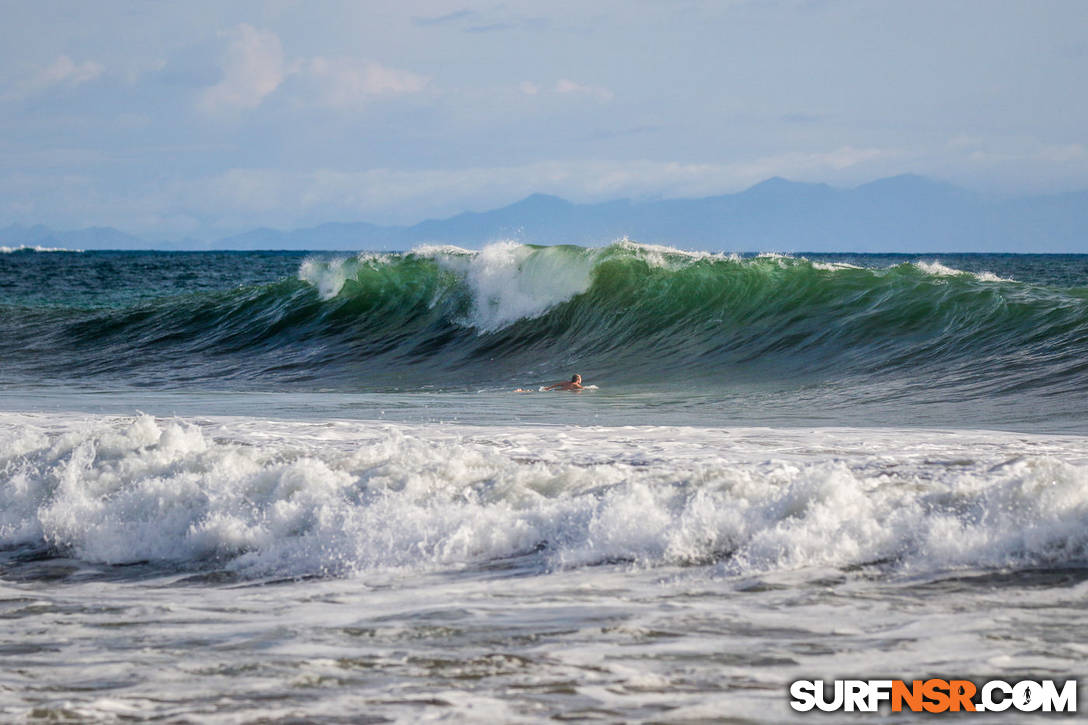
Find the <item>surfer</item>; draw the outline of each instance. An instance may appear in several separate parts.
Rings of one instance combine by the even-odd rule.
[[[559,390],[568,391],[580,391],[585,389],[581,383],[582,379],[579,374],[574,374],[570,381],[563,381],[550,386],[543,387],[539,390],[544,391]],[[514,392],[524,393],[525,392],[534,392],[529,389],[518,388]]]
[[[555,390],[574,391],[582,390],[583,388],[581,383],[582,379],[579,374],[574,374],[570,381],[561,382],[544,388],[545,391]]]

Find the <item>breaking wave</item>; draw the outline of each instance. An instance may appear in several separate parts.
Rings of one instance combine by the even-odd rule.
[[[968,273],[923,258],[878,269],[781,255],[750,257],[685,252],[623,241],[603,248],[540,247],[504,242],[474,252],[453,247],[421,247],[406,253],[309,258],[302,262],[295,277],[268,284],[171,296],[112,308],[5,308],[4,332],[16,367],[23,349],[71,352],[80,360],[80,374],[161,386],[203,383],[306,385],[345,389],[504,385],[534,375],[568,374],[571,367],[614,383],[644,383],[662,378],[715,382],[742,373],[780,377],[795,373],[821,377],[905,377],[972,390],[1033,389],[1058,393],[1084,387],[1088,364],[1088,291],[1007,280],[991,273]],[[37,354],[25,364],[32,375],[62,375],[71,356]]]
[[[31,246],[27,245],[13,246],[0,246],[0,254],[29,253],[81,253],[85,250],[76,249],[49,247],[38,245]]]
[[[72,419],[8,415],[0,421],[0,468],[10,482],[0,489],[0,550],[24,547],[102,564],[153,563],[190,569],[221,569],[249,576],[339,575],[383,569],[431,570],[513,566],[553,569],[617,563],[643,567],[700,565],[729,576],[810,567],[867,568],[913,573],[972,567],[1081,566],[1088,561],[1088,453],[1082,440],[980,432],[951,437],[936,432],[833,429],[818,431],[627,429],[632,438],[616,437],[614,429],[517,428],[505,430],[349,423],[306,424],[244,419],[192,422],[147,417]],[[859,453],[863,441],[880,455]]]

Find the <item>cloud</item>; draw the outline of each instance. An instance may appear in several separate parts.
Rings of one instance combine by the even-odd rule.
[[[517,29],[522,26],[518,23],[502,22],[496,22],[487,24],[470,26],[464,30],[468,33],[484,33],[499,32],[509,30]]]
[[[128,69],[124,73],[125,81],[130,85],[136,85],[147,77],[164,71],[167,67],[167,61],[163,58],[159,58],[143,59],[133,58],[130,62]]]
[[[605,102],[612,100],[615,97],[612,91],[603,87],[581,84],[565,78],[557,81],[554,88],[555,92],[563,94],[574,94],[590,96],[600,101]]]
[[[493,9],[486,15],[474,10],[462,9],[441,15],[424,17],[418,16],[412,17],[412,23],[418,27],[457,26],[465,33],[478,34],[500,32],[514,30],[539,30],[548,28],[551,24],[548,19],[541,17],[533,17],[518,15],[500,6]]]
[[[199,107],[209,114],[230,113],[258,107],[267,95],[278,89],[284,78],[284,55],[280,39],[272,32],[259,30],[247,24],[242,24],[229,34],[231,38],[224,63],[222,80],[202,93],[199,100]]]
[[[1088,151],[1084,145],[1077,143],[1059,146],[1049,146],[1045,147],[1039,152],[1038,157],[1040,160],[1058,163],[1064,163],[1083,160],[1088,155]]]
[[[774,176],[813,177],[831,172],[838,172],[879,161],[885,161],[901,156],[900,152],[894,149],[864,148],[845,146],[831,151],[821,152],[790,152],[766,156],[753,160],[728,165],[732,172],[752,183]]]
[[[590,97],[601,102],[611,101],[614,97],[614,93],[607,88],[579,83],[563,77],[550,87],[545,87],[538,83],[526,80],[519,83],[518,88],[523,95],[536,96],[543,93]]]
[[[827,152],[782,154],[723,164],[666,162],[647,160],[556,160],[509,166],[418,170],[374,169],[358,171],[322,169],[293,173],[270,169],[236,168],[193,186],[187,196],[190,213],[219,218],[223,225],[241,227],[262,224],[287,227],[336,220],[364,220],[382,223],[414,223],[424,216],[446,216],[468,209],[487,209],[509,203],[535,192],[553,193],[578,202],[604,201],[624,197],[697,197],[738,191],[773,176],[825,181],[829,176],[852,180],[867,180],[873,176],[874,165],[895,157],[896,151],[845,147]]]
[[[781,121],[788,124],[807,125],[819,123],[824,119],[821,115],[802,112],[793,112],[785,114],[780,117]]]
[[[413,24],[423,27],[449,24],[462,20],[467,20],[477,15],[474,11],[466,9],[462,9],[442,15],[429,17],[412,17]]]
[[[99,78],[105,70],[104,66],[97,62],[88,60],[78,64],[68,56],[62,54],[48,66],[39,70],[30,77],[17,84],[12,90],[0,97],[6,99],[22,98],[39,93],[58,86],[74,87]]]
[[[358,105],[369,96],[414,93],[423,90],[429,82],[429,78],[408,71],[391,68],[375,63],[345,57],[337,58],[316,57],[296,64],[297,72],[308,81],[321,104],[334,108],[347,108]]]
[[[297,58],[288,62],[278,35],[268,31],[259,30],[243,23],[229,34],[230,40],[223,68],[223,76],[219,83],[204,90],[198,101],[199,108],[210,115],[223,115],[256,108],[271,94],[282,87],[286,89],[285,81],[290,77],[299,81],[290,85],[293,90],[305,96],[305,102],[336,109],[355,107],[371,96],[420,92],[429,82],[429,78],[412,72],[350,57],[327,57]]]
[[[646,124],[634,126],[615,128],[608,128],[595,131],[586,135],[585,138],[592,141],[598,141],[610,139],[616,139],[624,137],[645,134],[651,134],[663,131],[666,127],[662,125]]]
[[[949,149],[967,154],[965,158],[977,165],[1016,164],[1022,166],[1034,164],[1048,164],[1056,166],[1075,164],[1088,160],[1088,149],[1082,143],[1073,143],[1061,145],[1047,144],[1035,139],[1026,138],[1012,139],[972,137],[960,135],[950,140],[947,145]]]
[[[101,64],[91,61],[86,61],[81,64],[76,64],[66,55],[61,55],[49,66],[42,71],[34,80],[35,85],[43,87],[63,83],[78,85],[94,79],[100,76],[105,69]]]
[[[946,145],[948,149],[957,150],[976,148],[982,145],[985,141],[980,137],[961,133],[947,141]]]

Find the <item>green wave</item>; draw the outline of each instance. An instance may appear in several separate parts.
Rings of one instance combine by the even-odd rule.
[[[699,254],[622,242],[602,248],[540,247],[501,242],[477,252],[439,247],[420,248],[404,254],[366,254],[338,259],[314,258],[303,261],[295,279],[140,302],[123,308],[22,310],[20,324],[8,330],[13,350],[25,346],[68,351],[79,359],[81,374],[129,378],[139,384],[237,381],[351,389],[505,385],[579,371],[614,384],[684,381],[726,385],[737,379],[800,377],[817,380],[883,377],[965,388],[1071,390],[1084,383],[1088,346],[1088,293],[1084,289],[1032,284],[915,261],[876,268],[782,256],[745,257]],[[12,353],[14,362],[50,372],[45,356]]]

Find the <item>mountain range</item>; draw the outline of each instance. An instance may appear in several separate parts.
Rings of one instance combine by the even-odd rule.
[[[34,246],[85,249],[302,250],[402,250],[423,243],[442,243],[474,248],[499,239],[514,239],[530,243],[597,245],[625,237],[641,242],[719,251],[996,252],[1088,253],[1088,191],[1025,197],[996,199],[917,175],[900,175],[846,189],[773,178],[738,193],[692,199],[624,200],[579,205],[555,196],[535,194],[513,204],[486,212],[465,212],[449,218],[427,220],[411,226],[381,226],[363,222],[333,223],[288,231],[262,228],[208,242],[193,241],[154,243],[106,226],[59,232],[43,226],[0,228],[0,247]]]

